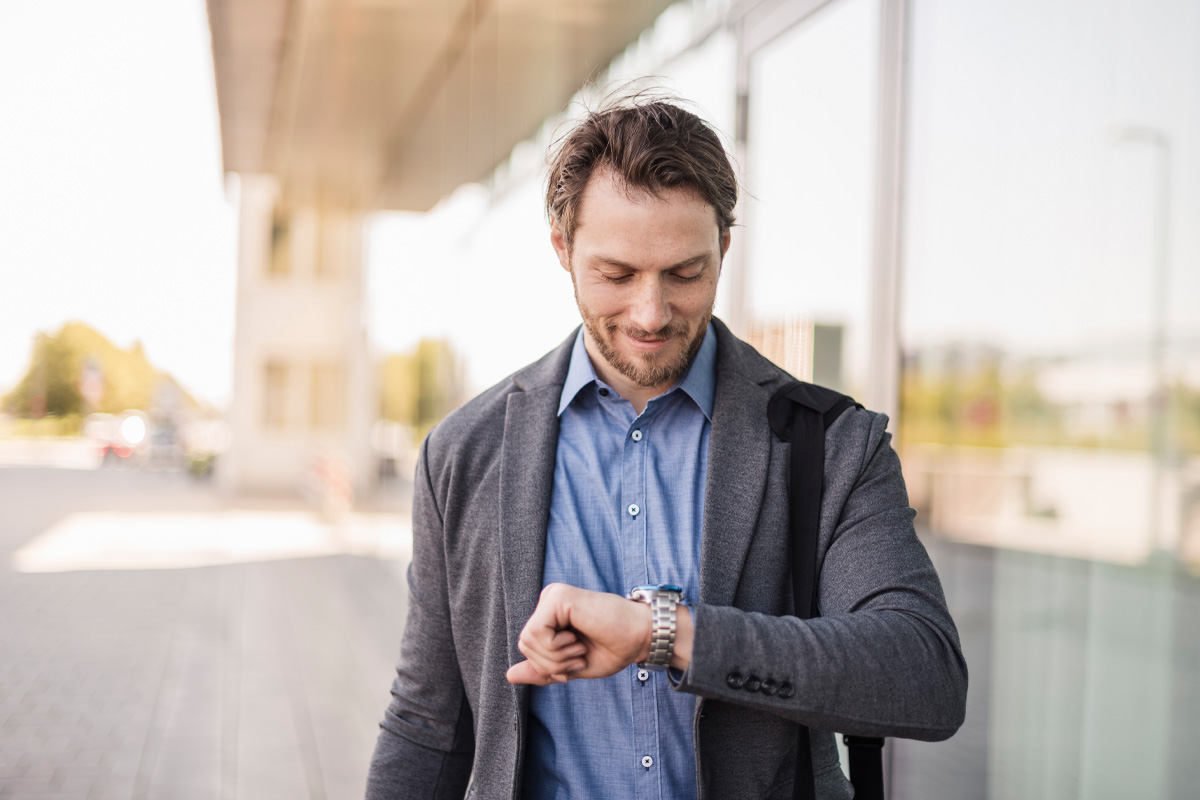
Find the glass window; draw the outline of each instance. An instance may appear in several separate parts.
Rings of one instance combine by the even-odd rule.
[[[330,240],[336,238],[330,236],[330,226],[334,224],[330,214],[318,210],[313,216],[314,230],[313,254],[314,264],[314,274],[318,279],[330,277],[334,272],[329,255]]]
[[[263,371],[263,414],[264,426],[268,429],[279,430],[287,427],[287,406],[289,371],[287,365],[280,361],[270,360],[265,365]]]
[[[944,746],[897,742],[893,779],[900,797],[1192,797],[1199,782],[1200,686],[1200,437],[1200,240],[1187,223],[1200,213],[1200,51],[1196,46],[1200,2],[1189,0],[994,3],[983,0],[920,0],[912,4],[899,443],[918,523],[935,557],[960,629],[972,677],[967,726]]]
[[[745,216],[745,335],[759,350],[796,375],[862,397],[867,382],[869,285],[874,186],[879,20],[879,0],[837,0],[765,45],[751,56],[750,69]]]
[[[272,276],[284,276],[290,274],[291,270],[290,225],[286,216],[276,213],[272,221],[271,233],[270,254],[268,265],[268,273]]]
[[[327,363],[313,365],[311,372],[310,399],[310,425],[316,431],[339,431],[344,427],[345,415],[344,403],[345,389],[343,371],[340,365]]]

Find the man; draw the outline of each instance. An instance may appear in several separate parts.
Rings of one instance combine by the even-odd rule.
[[[367,797],[578,798],[791,798],[799,723],[810,727],[818,798],[850,798],[853,791],[840,769],[832,732],[938,740],[953,735],[963,718],[967,672],[936,574],[915,533],[900,471],[881,415],[851,408],[828,429],[818,554],[820,618],[800,621],[792,612],[787,499],[789,445],[774,439],[767,420],[767,400],[790,378],[711,317],[723,257],[729,248],[737,188],[733,171],[717,137],[699,118],[668,103],[632,101],[591,114],[563,139],[551,168],[547,196],[553,246],[572,281],[584,326],[554,351],[476,398],[441,423],[423,443],[414,489],[414,554],[409,576],[411,605],[392,694],[372,764]]]

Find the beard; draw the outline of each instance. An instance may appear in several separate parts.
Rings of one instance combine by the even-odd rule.
[[[576,300],[585,328],[600,354],[611,367],[638,386],[650,388],[672,385],[684,375],[702,344],[712,315],[713,307],[708,308],[683,348],[672,349],[668,352],[637,354],[631,357],[618,350],[615,344],[615,337],[618,332],[640,341],[687,337],[689,333],[686,321],[680,320],[657,331],[649,332],[612,322],[601,323],[580,301],[576,290]]]

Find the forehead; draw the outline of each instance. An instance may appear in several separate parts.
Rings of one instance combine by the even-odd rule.
[[[576,216],[574,238],[576,244],[648,246],[651,242],[666,245],[673,242],[695,246],[699,241],[715,245],[719,237],[716,210],[692,188],[669,188],[651,192],[643,188],[630,186],[608,170],[601,170],[592,175],[581,197]]]

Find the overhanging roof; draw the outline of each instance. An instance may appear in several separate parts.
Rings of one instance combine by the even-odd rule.
[[[412,210],[426,210],[458,185],[486,177],[518,142],[533,135],[545,119],[560,111],[578,88],[654,21],[669,0],[208,0],[225,170],[278,175],[289,203]]]

